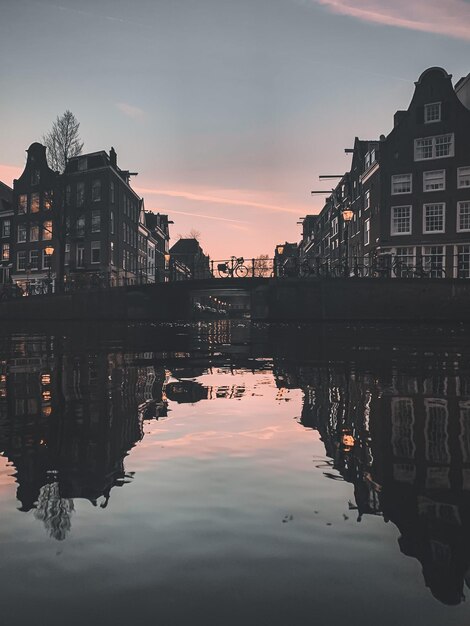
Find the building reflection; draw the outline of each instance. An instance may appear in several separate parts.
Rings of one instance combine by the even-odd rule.
[[[133,478],[124,469],[124,458],[132,447],[143,437],[143,420],[166,415],[166,402],[162,395],[165,373],[163,368],[130,365],[135,356],[117,351],[75,354],[65,353],[60,344],[60,338],[37,337],[29,340],[13,340],[10,350],[11,358],[1,363],[0,394],[0,449],[16,469],[17,493],[21,511],[34,511],[35,517],[43,522],[50,536],[59,540],[64,539],[70,530],[75,498],[84,498],[96,506],[107,507],[113,487],[121,486]]]
[[[382,515],[385,521],[392,521],[400,531],[399,547],[403,554],[416,558],[421,564],[425,583],[436,598],[447,604],[457,604],[463,600],[464,581],[470,584],[470,372],[459,369],[458,357],[454,356],[446,362],[426,364],[407,372],[383,368],[373,374],[357,370],[352,362],[337,366],[277,367],[275,373],[278,386],[301,387],[304,395],[301,424],[319,432],[332,466],[324,474],[337,479],[339,475],[354,486],[354,501],[349,507],[356,509],[358,522],[365,515]]]

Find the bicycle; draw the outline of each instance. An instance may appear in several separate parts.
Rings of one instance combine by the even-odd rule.
[[[242,278],[248,276],[248,268],[244,264],[244,258],[242,257],[237,258],[233,256],[228,262],[220,263],[217,265],[217,269],[218,273],[221,278],[235,277]]]

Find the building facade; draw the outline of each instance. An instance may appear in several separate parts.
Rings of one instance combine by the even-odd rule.
[[[346,262],[351,274],[355,267],[366,267],[378,259],[380,268],[389,269],[391,275],[408,275],[408,271],[434,277],[470,277],[470,91],[470,77],[460,80],[454,89],[450,75],[441,68],[430,68],[424,72],[415,84],[415,91],[407,111],[395,112],[393,129],[387,136],[381,135],[379,140],[365,141],[356,138],[352,154],[352,167],[339,181],[313,225],[303,236],[300,248],[303,261],[315,260],[331,264]]]

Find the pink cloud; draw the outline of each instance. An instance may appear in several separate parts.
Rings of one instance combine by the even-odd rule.
[[[176,197],[199,202],[214,203],[218,204],[250,207],[279,212],[298,214],[302,214],[303,209],[277,205],[267,202],[250,199],[243,190],[222,190],[223,196],[213,195],[213,192],[217,194],[219,190],[206,192],[195,192],[183,190],[174,190],[136,187],[135,190],[142,195],[151,195],[172,197]]]
[[[470,40],[470,3],[464,0],[416,0],[412,3],[408,0],[361,0],[312,0],[318,4],[325,6],[335,13],[350,16],[364,21],[386,25],[439,34],[467,40]]]

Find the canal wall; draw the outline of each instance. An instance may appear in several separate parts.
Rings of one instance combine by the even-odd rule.
[[[348,320],[369,321],[470,321],[470,281],[447,279],[400,279],[337,278],[333,279],[268,279],[245,284],[244,288],[251,294],[251,312],[253,320],[278,322],[283,321],[315,322]],[[198,289],[207,289],[207,285],[198,286],[195,280],[190,286],[182,283],[126,287],[66,294],[24,297],[0,303],[0,321],[7,322],[39,320],[120,321],[136,320],[161,322],[192,319],[191,297],[197,295]],[[223,288],[226,282],[212,279],[211,289]]]

